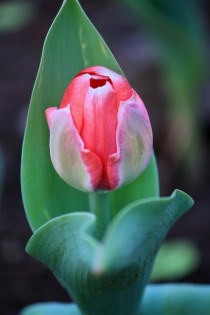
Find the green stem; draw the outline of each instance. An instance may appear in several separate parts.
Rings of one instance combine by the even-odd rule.
[[[107,192],[95,192],[90,194],[89,195],[89,199],[90,211],[96,215],[96,237],[100,240],[103,236],[110,221],[110,212],[109,193]]]

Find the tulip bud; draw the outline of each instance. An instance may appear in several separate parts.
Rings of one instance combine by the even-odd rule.
[[[99,66],[95,66],[85,69],[77,74],[71,82],[66,90],[59,108],[51,107],[46,110],[46,116],[50,131],[50,153],[52,162],[56,171],[65,182],[74,187],[83,191],[90,192],[98,190],[112,190],[117,188],[132,181],[143,172],[150,160],[152,149],[152,131],[149,118],[145,107],[142,101],[138,95],[130,86],[126,79],[122,76],[106,68]]]

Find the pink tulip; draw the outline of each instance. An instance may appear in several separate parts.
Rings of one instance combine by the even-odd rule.
[[[91,192],[98,190],[112,190],[117,188],[132,181],[143,172],[150,160],[152,149],[152,131],[149,118],[145,107],[142,101],[138,95],[130,86],[126,79],[122,76],[102,66],[96,66],[85,69],[77,74],[71,82],[66,90],[59,108],[51,107],[46,110],[46,115],[50,131],[50,153],[52,162],[56,171],[65,182],[74,187],[83,191]]]

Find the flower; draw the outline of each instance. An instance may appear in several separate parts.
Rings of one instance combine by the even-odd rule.
[[[126,79],[113,71],[101,66],[94,66],[83,70],[76,75],[70,83],[65,92],[59,108],[55,107],[51,107],[46,110],[46,115],[48,124],[50,131],[50,153],[52,162],[55,169],[60,176],[65,182],[74,187],[83,191],[90,192],[98,190],[112,190],[117,188],[132,181],[143,172],[149,162],[152,151],[152,131],[150,121],[145,107],[142,101],[138,95],[130,86]]]

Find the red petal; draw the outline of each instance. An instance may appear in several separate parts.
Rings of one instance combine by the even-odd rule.
[[[85,75],[75,77],[71,82],[65,92],[61,103],[60,108],[64,108],[68,106],[69,105],[71,105],[71,111],[74,123],[78,131],[79,132],[80,132],[82,127],[83,121],[83,106],[87,91],[90,85],[90,75],[88,74],[83,74]]]
[[[84,104],[84,118],[83,127],[81,131],[81,138],[83,139],[85,148],[87,148],[96,154],[100,159],[102,163],[103,167],[103,171],[102,178],[100,184],[100,188],[109,189],[109,184],[106,167],[109,156],[115,152],[116,152],[116,140],[117,116],[117,103],[116,96],[111,84],[109,82],[105,82],[107,83],[103,86],[95,88],[89,88]]]
[[[85,73],[83,74],[88,73],[94,75],[98,75],[107,76],[111,79],[113,86],[114,89],[117,95],[119,103],[121,101],[125,101],[132,97],[132,90],[126,78],[119,74],[111,70],[101,66],[94,66],[92,67],[87,68],[80,72],[80,74]]]

